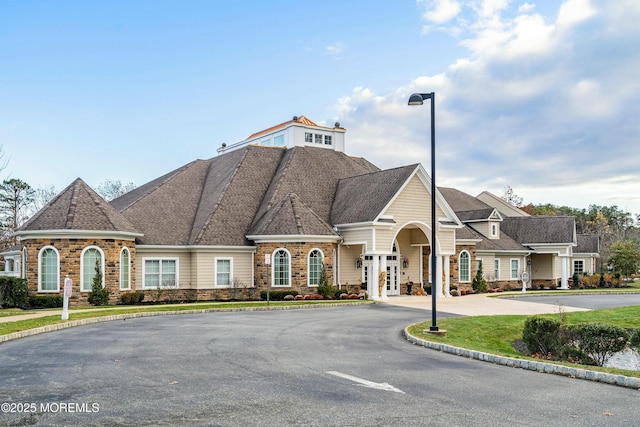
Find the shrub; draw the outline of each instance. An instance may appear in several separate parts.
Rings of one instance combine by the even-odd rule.
[[[271,301],[282,301],[286,295],[293,295],[294,297],[298,295],[298,291],[294,290],[271,290],[269,293],[269,297]],[[260,296],[262,300],[267,300],[267,291],[265,290],[260,292]]]
[[[100,306],[108,304],[109,294],[107,289],[103,287],[102,282],[102,274],[100,266],[100,261],[97,259],[95,267],[95,274],[93,279],[92,288],[88,295],[88,302],[93,305]]]
[[[0,307],[7,308],[12,308],[16,307],[21,308],[26,308],[28,304],[28,291],[26,279],[22,279],[14,277],[4,277],[0,277]]]
[[[43,295],[39,296],[28,296],[28,303],[29,307],[36,309],[43,308],[61,308],[63,305],[63,296],[59,295]]]
[[[339,290],[335,288],[328,282],[324,269],[321,274],[317,289],[318,294],[327,299],[331,299],[336,297],[336,292]]]
[[[640,351],[640,328],[638,328],[632,330],[629,335],[629,346],[636,351]]]
[[[130,292],[121,294],[120,298],[121,300],[121,304],[126,305],[133,305],[138,304],[142,302],[145,296],[143,292],[137,291],[133,291],[135,292]]]
[[[576,348],[581,352],[589,356],[596,365],[603,366],[613,354],[623,350],[626,347],[628,339],[628,333],[622,328],[616,326],[598,323],[587,323],[585,324],[572,325],[567,328],[568,336],[568,340],[567,345]]]
[[[561,322],[540,316],[531,316],[525,322],[523,332],[523,340],[529,352],[533,354],[538,353],[546,356],[558,354],[561,346],[560,331]]]
[[[482,261],[480,261],[476,274],[472,282],[472,289],[477,292],[484,293],[488,292],[488,285],[486,280],[484,279],[483,274],[482,265]]]

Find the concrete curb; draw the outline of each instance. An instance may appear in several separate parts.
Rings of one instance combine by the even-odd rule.
[[[580,379],[604,383],[638,390],[640,387],[640,378],[611,374],[603,372],[575,368],[539,361],[533,361],[501,356],[457,347],[441,343],[424,340],[416,337],[409,334],[408,329],[410,326],[403,330],[403,337],[411,343],[435,350],[464,357],[510,367],[525,369],[538,372],[565,376]]]
[[[69,320],[64,322],[12,333],[0,336],[0,343],[1,343],[44,333],[57,331],[69,328],[99,323],[119,320],[166,315],[198,314],[214,312],[266,311],[272,311],[302,309],[347,307],[349,306],[370,304],[370,302],[354,302],[346,304],[323,304],[301,305],[278,305],[266,307],[213,308],[182,310],[129,313],[97,317],[75,320]]]

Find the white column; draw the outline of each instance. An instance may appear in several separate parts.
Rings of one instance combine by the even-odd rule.
[[[384,255],[380,257],[380,272],[387,272],[387,257],[388,256]],[[381,291],[382,291],[380,296],[381,300],[388,300],[387,289],[386,282],[385,282],[382,287]],[[389,280],[389,278],[386,279]],[[378,279],[379,281],[379,276]]]
[[[446,255],[443,260],[444,264],[444,278],[445,282],[444,287],[444,296],[447,297],[451,297],[450,290],[450,256]]]
[[[443,292],[442,269],[443,265],[442,261],[443,259],[441,255],[436,255],[436,281],[435,288],[437,293],[436,294],[437,297],[444,297]]]
[[[378,291],[379,271],[380,273],[379,264],[379,257],[375,254],[372,258],[370,277],[368,285],[370,298],[374,300],[379,300],[380,298]]]
[[[569,264],[570,258],[568,257],[561,257],[561,285],[560,289],[568,289],[568,280]]]
[[[424,272],[423,260],[424,252],[424,246],[420,246],[419,249],[419,275],[420,281],[419,281],[421,289],[424,287],[424,280],[423,276]]]

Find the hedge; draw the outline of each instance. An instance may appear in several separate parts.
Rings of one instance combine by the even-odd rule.
[[[5,308],[26,308],[28,305],[28,294],[27,283],[25,279],[14,277],[0,276],[0,307]]]

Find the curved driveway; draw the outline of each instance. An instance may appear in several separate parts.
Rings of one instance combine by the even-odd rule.
[[[0,401],[5,409],[34,408],[26,413],[0,413],[0,425],[108,425],[112,426],[171,425],[233,426],[318,425],[386,426],[391,425],[472,425],[497,426],[638,425],[640,394],[635,390],[499,366],[449,355],[408,344],[400,335],[400,330],[411,323],[429,318],[428,311],[378,304],[362,306],[264,312],[214,313],[143,318],[89,325],[0,344]]]

